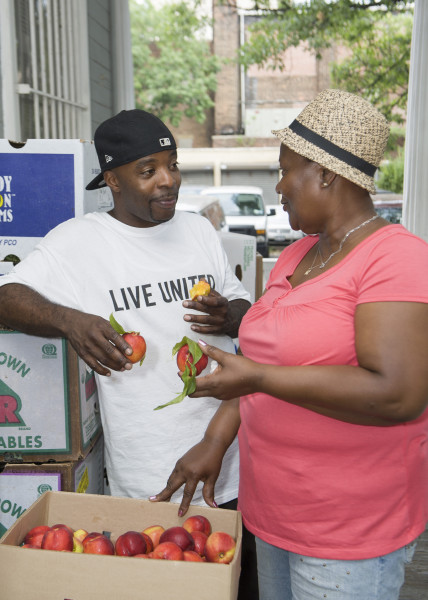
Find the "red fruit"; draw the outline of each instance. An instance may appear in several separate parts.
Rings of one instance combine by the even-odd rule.
[[[184,561],[201,562],[205,562],[203,558],[197,552],[188,550],[183,552]]]
[[[40,548],[40,546],[38,546],[31,544],[24,544],[20,547],[25,548],[41,549]]]
[[[207,561],[211,562],[227,564],[231,562],[235,553],[236,547],[236,543],[232,536],[227,533],[219,531],[214,531],[208,538],[205,545],[205,551],[204,553]]]
[[[36,526],[29,530],[25,536],[24,543],[27,547],[29,545],[34,546],[40,548],[44,534],[51,528],[46,525],[42,525],[40,526]]]
[[[195,515],[189,517],[183,522],[183,526],[189,533],[193,533],[195,531],[202,531],[206,536],[210,535],[212,530],[210,521],[205,517],[201,515]]]
[[[184,344],[177,352],[177,365],[180,372],[184,372],[187,364],[189,368],[190,376],[192,376],[192,369],[190,365],[194,364],[193,363],[193,355],[189,351],[188,344]],[[208,358],[204,353],[195,366],[196,371],[196,375],[199,375],[206,367],[208,363]]]
[[[41,548],[43,549],[59,551],[73,551],[73,535],[69,529],[62,525],[56,525],[48,529],[44,535],[41,544]]]
[[[141,362],[144,360],[146,352],[146,343],[144,338],[137,332],[128,332],[122,335],[123,339],[130,345],[133,351],[131,355],[127,356],[128,360],[133,363]]]
[[[201,531],[194,531],[190,532],[195,544],[195,551],[202,556],[204,556],[205,545],[208,538],[206,534]]]
[[[141,534],[143,537],[146,543],[146,552],[147,554],[152,551],[153,551],[154,547],[154,546],[153,542],[151,538],[147,533],[143,532],[141,532]]]
[[[194,550],[195,545],[192,537],[190,533],[180,526],[177,526],[168,528],[164,531],[160,538],[160,543],[167,542],[173,542],[179,546],[183,551],[188,550]]]
[[[115,555],[114,546],[110,539],[106,536],[100,533],[96,532],[91,532],[84,538],[83,542],[83,552],[92,554]]]
[[[150,537],[152,541],[153,547],[154,549],[159,543],[159,541],[160,537],[165,530],[161,525],[154,525],[147,527],[142,533],[142,534],[146,534]]]
[[[147,548],[145,540],[141,533],[134,531],[128,531],[117,538],[115,546],[116,555],[123,556],[132,556],[138,554],[142,554],[146,553]]]
[[[175,543],[171,541],[167,541],[162,543],[161,543],[149,554],[149,558],[157,559],[170,560],[183,560],[183,552],[181,548]]]

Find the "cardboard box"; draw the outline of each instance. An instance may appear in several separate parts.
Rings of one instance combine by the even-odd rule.
[[[220,238],[228,258],[233,271],[238,278],[242,283],[244,287],[250,294],[252,304],[256,298],[256,237],[230,232],[218,232]]]
[[[8,330],[0,330],[0,461],[8,463],[15,462],[63,462],[77,460],[85,456],[102,430],[94,372],[88,368],[65,339],[42,338]]]
[[[192,505],[185,517],[177,518],[178,505],[170,503],[152,503],[135,499],[62,492],[46,492],[12,527],[0,541],[0,575],[2,600],[43,597],[43,600],[143,600],[235,600],[237,596],[241,554],[242,527],[240,512]],[[110,531],[112,542],[121,534],[129,530],[140,531],[154,523],[168,527],[181,524],[188,515],[202,514],[210,519],[214,530],[224,530],[238,540],[234,560],[228,565],[179,561],[147,560],[128,557],[106,556],[18,548],[27,531],[36,525],[64,523],[75,529],[83,528],[89,531]]]
[[[86,457],[76,462],[35,464],[6,464],[0,474],[0,538],[27,509],[46,491],[67,491],[80,493],[103,494],[104,490],[104,439],[101,435]]]
[[[0,160],[2,167],[0,175],[0,262],[10,255],[17,256],[21,260],[31,251],[41,237],[58,224],[68,219],[94,210],[109,210],[112,206],[112,198],[109,188],[86,192],[85,187],[100,170],[95,148],[92,142],[80,140],[56,140],[30,139],[24,144],[17,144],[1,138],[0,143]]]

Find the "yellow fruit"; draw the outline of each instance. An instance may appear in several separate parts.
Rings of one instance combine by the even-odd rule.
[[[201,280],[193,286],[190,291],[190,299],[193,300],[198,296],[208,296],[210,292],[210,286],[205,280]]]

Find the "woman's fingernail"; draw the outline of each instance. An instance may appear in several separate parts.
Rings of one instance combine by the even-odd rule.
[[[218,506],[216,502],[214,500],[213,502],[213,506],[216,508],[218,508]]]
[[[178,514],[179,517],[182,517],[183,515],[183,510],[181,509],[179,509]]]
[[[156,496],[152,496],[148,498],[150,499],[148,500],[154,501],[152,500],[156,500]]]
[[[198,342],[200,346],[207,346],[207,343],[200,339],[199,338]]]

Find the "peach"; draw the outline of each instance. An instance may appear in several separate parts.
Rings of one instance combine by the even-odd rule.
[[[193,371],[190,365],[194,364],[193,363],[193,355],[190,353],[188,344],[184,344],[177,352],[177,365],[180,372],[184,373],[187,365],[189,369],[190,375],[192,377]],[[208,357],[203,353],[201,357],[197,362],[195,366],[196,371],[196,375],[199,375],[206,367],[208,363]]]
[[[173,542],[179,546],[183,551],[188,550],[194,550],[195,546],[194,541],[190,533],[180,526],[175,526],[167,529],[163,532],[160,538],[160,543],[167,542]]]
[[[181,548],[175,543],[171,541],[167,541],[158,544],[154,550],[149,554],[149,558],[157,559],[170,560],[183,560],[183,552]]]
[[[165,530],[161,525],[152,525],[143,530],[142,534],[146,534],[151,538],[153,545],[154,549],[159,543],[159,541],[160,537]]]
[[[73,535],[69,527],[61,525],[55,525],[45,532],[41,544],[41,548],[43,549],[59,551],[73,551]]]
[[[199,562],[204,562],[204,560],[201,555],[194,551],[188,550],[187,550],[183,552],[184,561]]]
[[[123,339],[130,345],[133,351],[131,355],[127,355],[127,358],[130,362],[135,363],[139,362],[140,366],[144,360],[146,352],[146,343],[144,338],[137,332],[128,332],[122,335]]]
[[[115,548],[116,555],[123,556],[132,556],[138,554],[142,554],[146,553],[147,548],[145,540],[142,534],[138,532],[134,531],[129,531],[119,536],[116,541]]]
[[[97,532],[91,532],[84,538],[83,543],[83,553],[93,554],[114,555],[115,553],[113,544],[107,536]]]
[[[79,530],[75,530],[73,536],[77,539],[83,542],[83,539],[88,535],[88,531],[87,531],[83,529],[77,529]]]
[[[233,537],[227,533],[220,531],[215,531],[209,536],[206,542],[204,554],[208,562],[227,564],[231,562],[234,556],[236,548],[236,543]]]
[[[80,540],[74,537],[73,538],[73,552],[79,553],[83,553],[84,549],[83,548],[83,542]]]
[[[141,532],[141,534],[143,537],[146,543],[146,553],[147,553],[151,552],[154,548],[153,542],[151,538],[147,533]]]
[[[24,544],[34,546],[40,548],[44,534],[51,528],[46,525],[41,525],[34,527],[28,531],[24,538]]]
[[[190,298],[191,300],[195,300],[198,296],[208,296],[210,292],[211,288],[207,281],[201,279],[191,288],[189,292]]]
[[[208,538],[206,534],[201,531],[192,531],[191,535],[194,541],[195,547],[195,551],[202,556],[204,555],[205,545]]]
[[[199,515],[195,515],[187,518],[183,523],[183,528],[187,530],[189,533],[193,533],[195,531],[199,531],[203,532],[207,536],[211,535],[212,530],[211,523],[205,516]]]

